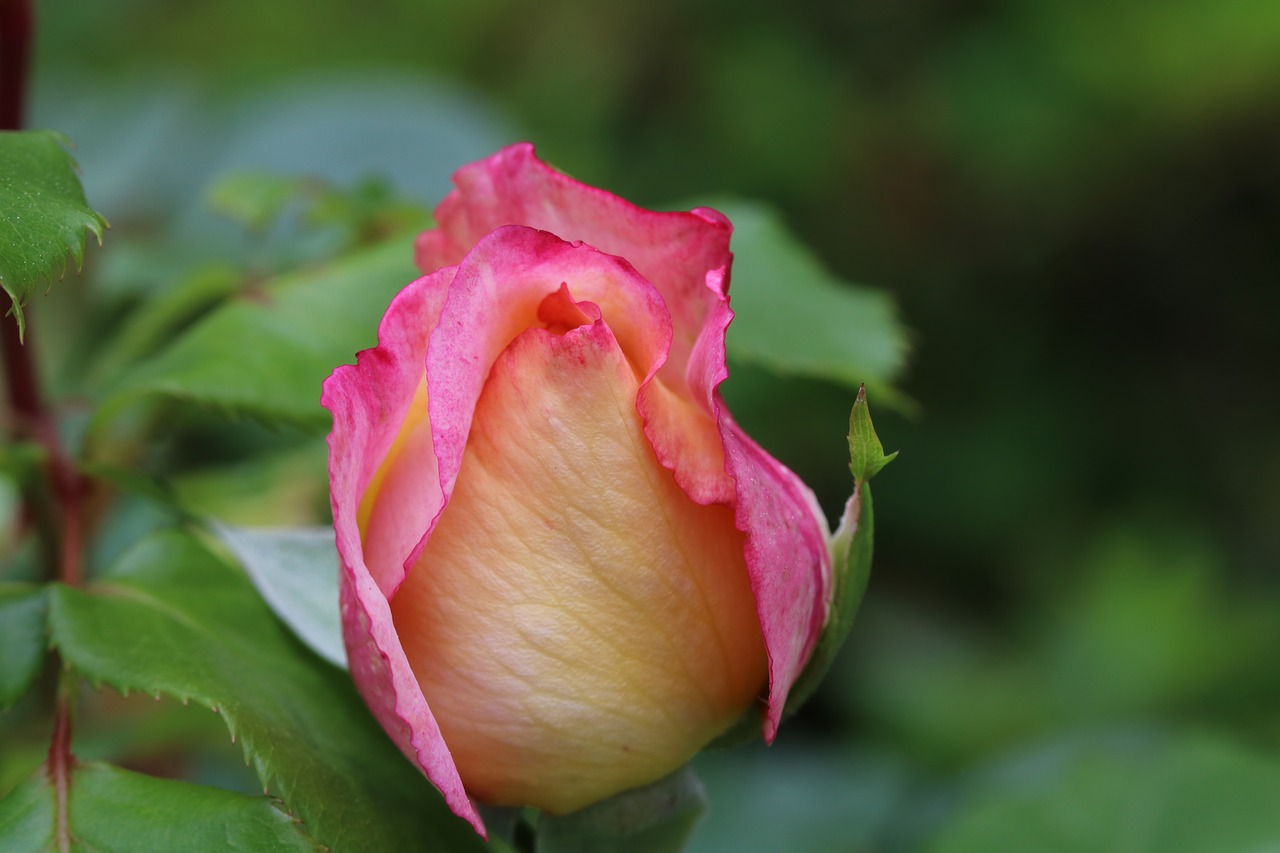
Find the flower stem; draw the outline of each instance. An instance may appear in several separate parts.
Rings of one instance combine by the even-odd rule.
[[[77,679],[74,674],[64,671],[59,675],[54,728],[46,764],[47,773],[55,795],[55,837],[59,853],[70,853],[72,841],[68,808],[72,769],[76,762],[70,748],[71,742],[72,714],[74,707]]]
[[[60,520],[56,561],[56,578],[72,586],[80,584],[85,482],[66,452],[53,419],[43,401],[32,349],[32,324],[28,321],[25,344],[20,335],[15,317],[0,317],[0,349],[3,353],[5,377],[12,414],[12,429],[16,436],[28,436],[43,446],[47,457],[47,470]],[[30,0],[0,0],[0,130],[20,130],[24,122],[30,48],[34,22]],[[57,849],[62,853],[70,853],[72,842],[68,810],[71,776],[75,761],[71,751],[73,711],[78,678],[64,670],[59,674],[52,734],[46,768],[55,792]],[[27,501],[38,500],[34,490],[28,490]]]
[[[23,124],[25,109],[26,79],[33,22],[32,10],[29,0],[0,0],[0,130],[19,130]]]

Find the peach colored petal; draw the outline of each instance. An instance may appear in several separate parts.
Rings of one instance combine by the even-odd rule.
[[[603,319],[562,332],[531,328],[512,341],[495,361],[475,409],[456,486],[432,536],[392,604],[398,633],[471,795],[497,805],[532,805],[557,814],[672,773],[738,717],[765,685],[765,653],[744,561],[743,538],[728,507],[695,505],[659,463],[645,436],[634,402],[640,381]]]
[[[538,160],[531,144],[521,142],[455,172],[456,189],[436,209],[437,228],[424,232],[417,241],[417,262],[424,271],[459,262],[465,253],[488,233],[506,224],[520,224],[548,231],[567,241],[581,241],[601,251],[626,259],[660,294],[673,321],[667,359],[656,378],[661,386],[642,391],[640,408],[650,426],[646,431],[665,465],[673,470],[684,489],[699,503],[731,501],[734,487],[725,472],[709,397],[689,385],[689,358],[716,303],[723,298],[724,276],[730,261],[729,242],[732,227],[720,213],[704,207],[687,212],[654,212],[640,208],[614,195],[579,182]],[[617,315],[608,313],[612,327],[618,332]]]
[[[646,382],[662,364],[670,337],[670,320],[656,291],[623,260],[580,244],[567,243],[549,233],[515,225],[498,229],[480,241],[459,266],[426,355],[433,441],[439,465],[439,484],[447,502],[455,482],[470,429],[472,414],[490,368],[501,352],[523,329],[545,325],[538,316],[545,300],[566,285],[569,293],[603,315],[639,378]],[[421,541],[425,544],[432,528],[427,529]]]

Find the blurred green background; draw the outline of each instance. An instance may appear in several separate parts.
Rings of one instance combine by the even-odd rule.
[[[518,138],[535,141],[542,156],[578,177],[652,207],[729,194],[766,200],[837,275],[890,293],[911,333],[912,351],[893,406],[871,400],[881,438],[903,455],[875,481],[878,554],[864,608],[829,682],[772,747],[703,757],[713,810],[694,841],[695,850],[998,850],[1024,826],[1066,838],[1080,821],[1127,827],[1141,840],[1121,850],[1230,850],[1221,833],[1259,813],[1246,794],[1276,783],[1280,687],[1280,392],[1280,5],[1266,0],[1041,0],[878,0],[790,3],[655,0],[648,3],[375,0],[67,1],[40,4],[32,121],[73,137],[90,201],[113,222],[105,251],[90,251],[89,282],[134,293],[163,286],[164,271],[235,246],[234,229],[211,218],[200,200],[209,180],[237,168],[318,173],[342,182],[379,174],[399,193],[433,206],[453,168]],[[743,425],[812,484],[832,517],[849,491],[843,435],[854,389],[740,368],[725,389]],[[1187,823],[1133,827],[1132,799]]]

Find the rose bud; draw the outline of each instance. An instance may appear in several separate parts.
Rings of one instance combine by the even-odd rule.
[[[565,813],[674,772],[758,701],[766,741],[774,738],[789,691],[813,650],[827,614],[831,577],[827,525],[809,488],[739,430],[716,390],[725,376],[731,224],[714,210],[653,213],[550,169],[523,143],[462,169],[415,252],[425,274],[396,296],[380,325],[378,344],[326,380],[322,401],[334,417],[329,443],[332,509],[342,563],[341,600],[345,641],[353,679],[383,728],[440,790],[453,811],[485,832],[472,801]]]

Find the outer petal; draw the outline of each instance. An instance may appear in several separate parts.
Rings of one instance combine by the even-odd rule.
[[[450,193],[435,210],[438,227],[419,236],[416,261],[425,272],[456,262],[486,234],[503,225],[518,224],[552,232],[566,241],[582,241],[604,252],[627,259],[641,275],[653,283],[666,302],[677,332],[670,361],[683,370],[685,357],[714,302],[706,291],[706,273],[728,265],[731,227],[723,215],[709,209],[664,213],[644,210],[608,192],[581,183],[537,160],[532,144],[520,142],[461,169],[453,176],[458,189]]]
[[[538,160],[532,145],[522,142],[455,172],[456,189],[436,209],[437,228],[422,233],[417,242],[417,262],[424,271],[459,262],[465,253],[489,232],[506,224],[521,224],[548,231],[567,241],[582,241],[603,252],[624,258],[660,292],[671,316],[673,330],[668,355],[655,383],[642,390],[640,408],[646,422],[646,433],[665,467],[672,469],[685,492],[698,503],[729,503],[733,497],[733,484],[725,472],[723,452],[715,432],[710,397],[689,383],[689,356],[722,294],[722,283],[730,262],[729,239],[733,228],[721,214],[705,207],[689,212],[654,212],[640,208],[608,192],[578,182]]]
[[[531,145],[520,143],[456,172],[456,187],[435,212],[439,227],[419,236],[416,259],[423,270],[453,262],[487,231],[505,223],[529,224],[625,258],[660,291],[671,312],[674,330],[668,359],[654,381],[641,388],[639,404],[647,435],[663,465],[673,470],[680,485],[697,503],[733,503],[737,526],[746,533],[748,564],[770,659],[770,695],[764,735],[771,740],[776,731],[787,694],[815,645],[829,606],[831,567],[825,543],[826,521],[809,488],[742,433],[725,410],[715,389],[726,376],[724,335],[732,316],[727,303],[730,226],[723,216],[706,208],[687,213],[657,213],[641,209],[603,190],[585,185],[539,162]]]
[[[509,225],[481,240],[459,267],[427,354],[428,393],[431,401],[431,427],[439,469],[439,484],[446,503],[456,481],[477,401],[493,363],[513,339],[527,328],[544,325],[538,318],[539,307],[565,284],[574,296],[597,305],[642,382],[647,382],[662,364],[670,338],[670,321],[658,294],[627,262],[585,246],[566,243],[550,233]],[[434,521],[409,559],[416,560],[434,525]]]
[[[769,659],[770,689],[764,724],[765,741],[773,741],[789,692],[817,642],[828,613],[832,585],[830,556],[826,544],[829,534],[827,522],[812,492],[799,478],[750,439],[731,418],[716,389],[727,375],[724,338],[733,314],[726,300],[720,301],[699,338],[689,366],[691,382],[711,402],[724,449],[725,466],[736,487],[735,524],[746,536],[746,561]]]
[[[391,606],[408,655],[471,794],[496,805],[532,805],[554,813],[571,811],[624,789],[653,781],[680,766],[737,718],[764,686],[767,662],[745,563],[743,538],[728,507],[695,505],[657,462],[634,406],[639,379],[602,318],[567,330],[527,329],[505,348],[491,369],[476,407],[459,479],[432,537]]]
[[[440,503],[438,480],[428,475],[415,482],[384,483],[380,488],[395,490],[395,517],[378,524],[389,543],[379,546],[378,581],[360,540],[361,499],[370,490],[388,454],[399,444],[401,453],[411,453],[419,465],[429,458],[429,472],[435,471],[429,432],[403,430],[413,405],[426,402],[415,390],[422,384],[428,335],[438,318],[453,269],[415,281],[395,298],[379,329],[379,347],[360,353],[357,365],[339,367],[325,383],[321,402],[333,413],[334,427],[329,439],[331,498],[337,544],[342,563],[341,602],[345,641],[352,676],[373,713],[404,754],[420,766],[453,811],[484,835],[483,824],[468,798],[453,761],[407,661],[394,628],[387,595],[403,575],[403,561]]]

